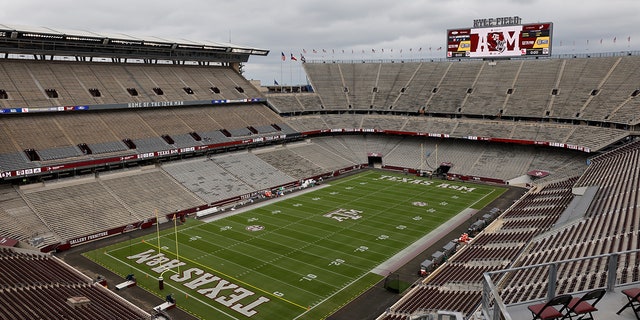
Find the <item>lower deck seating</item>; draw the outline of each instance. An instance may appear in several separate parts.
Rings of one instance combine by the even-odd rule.
[[[91,279],[72,269],[57,259],[49,255],[22,249],[0,248],[0,267],[3,271],[0,275],[0,292],[4,298],[0,300],[0,319],[74,319],[83,320],[106,319],[117,319],[140,320],[148,319],[150,315],[142,310],[113,294],[107,289],[98,284],[93,284]]]

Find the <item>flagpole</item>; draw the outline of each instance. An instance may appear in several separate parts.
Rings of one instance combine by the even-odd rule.
[[[158,254],[160,254],[160,241],[159,224],[158,211],[159,210],[155,209],[156,224],[157,238]]]
[[[301,62],[298,69],[299,79],[303,78],[302,77],[302,71],[303,69],[302,62]],[[302,58],[301,59],[302,61]]]
[[[153,211],[155,212],[156,220],[157,243],[158,251],[158,256],[160,256],[160,240],[159,227],[158,210],[156,209]],[[164,281],[161,273],[159,277],[158,276],[158,281],[159,289],[162,290],[163,290],[164,286]],[[163,262],[160,262],[160,266],[162,267]]]
[[[161,252],[160,239],[159,220],[158,215],[158,211],[159,210],[155,209],[156,222],[157,240],[158,251],[158,255],[160,255]],[[163,264],[161,261],[160,266],[164,265]]]
[[[174,231],[175,235],[176,251],[176,260],[180,260],[179,256],[178,247],[178,242],[177,223],[177,218],[175,213],[174,215]],[[177,267],[178,275],[180,272],[179,267],[180,269],[180,264],[178,264]]]
[[[421,173],[424,168],[425,156],[424,147],[423,143],[420,144],[421,150],[421,156],[420,169],[422,171],[418,173]]]
[[[280,67],[281,74],[280,91],[282,94],[282,87],[284,83],[283,72],[283,63],[286,59],[284,52],[281,52],[281,60]]]

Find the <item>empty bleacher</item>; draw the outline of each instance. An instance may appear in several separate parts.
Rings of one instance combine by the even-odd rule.
[[[517,77],[513,84],[512,90],[507,99],[503,115],[523,116],[532,117],[544,117],[548,109],[551,102],[552,92],[556,85],[562,60],[558,59],[523,61],[519,70],[518,69]]]
[[[425,102],[434,94],[434,89],[437,88],[442,79],[448,71],[449,64],[445,63],[420,62],[413,75],[403,94],[399,96],[393,109],[414,112],[416,112],[425,106]]]
[[[107,230],[154,217],[155,210],[162,215],[203,204],[205,203],[183,188],[168,176],[157,170],[135,170],[107,174],[99,178],[67,179],[21,190],[20,194],[29,210],[23,206],[25,212],[30,211],[40,219],[42,224],[60,240],[68,240],[82,236]],[[41,226],[35,225],[33,232],[47,233]],[[31,216],[25,213],[25,219]]]
[[[0,84],[0,88],[6,91],[10,99],[2,100],[2,105],[8,108],[66,106],[159,101],[177,101],[252,98],[262,96],[247,80],[228,67],[214,67],[136,64],[84,63],[55,61],[5,60],[0,67],[1,74],[5,76]],[[48,89],[55,90],[57,97],[49,97],[45,91]],[[128,94],[127,89],[136,89],[137,95]],[[213,93],[213,87],[219,88],[220,93]],[[192,89],[190,95],[185,88]],[[241,88],[243,92],[236,89]],[[94,93],[89,92],[94,89]]]
[[[338,129],[344,128],[345,129],[355,129],[360,128],[363,119],[363,115],[357,114],[342,114],[338,115],[336,114],[328,114],[323,116],[324,123],[326,123],[329,128]]]
[[[530,191],[513,207],[508,210],[483,232],[478,235],[469,243],[463,246],[441,266],[406,294],[385,313],[379,319],[390,319],[394,316],[409,320],[408,316],[419,310],[454,310],[469,316],[479,306],[482,292],[482,274],[489,271],[504,269],[517,257],[531,239],[549,230],[550,224],[558,218],[563,209],[562,205],[557,202],[549,202],[549,205],[557,209],[553,212],[538,211],[534,216],[548,221],[544,224],[532,225],[525,229],[515,231],[509,224],[520,220],[509,213],[516,208],[527,210],[530,206],[537,206],[538,198],[543,197],[550,192],[565,200],[565,208],[572,196],[571,188],[578,178],[574,178],[557,183],[548,185],[534,192]],[[532,282],[533,274],[513,278],[528,284],[542,283],[541,277]],[[543,285],[540,290],[544,289]]]
[[[640,61],[639,57],[635,56],[631,56],[624,59],[619,59],[614,66],[611,74],[607,77],[605,82],[597,88],[598,90],[597,94],[590,100],[588,105],[582,111],[582,117],[588,119],[608,121],[615,112],[623,105],[633,98],[632,95],[634,91],[638,89]],[[620,113],[623,117],[618,122],[627,123],[633,120],[633,116],[630,114]]]
[[[310,77],[311,84],[313,85],[314,89],[321,97],[323,103],[320,109],[325,109],[325,108],[334,110],[343,109],[347,109],[349,104],[345,90],[348,92],[349,89],[342,80],[342,73],[340,68],[340,64],[331,63],[313,64],[304,63],[303,66],[306,72]]]
[[[322,137],[314,138],[313,141],[316,144],[332,153],[338,155],[343,158],[355,163],[365,163],[367,159],[365,154],[364,154],[358,150],[362,149],[355,147],[354,151],[354,145],[346,141],[351,139],[347,136],[342,137]],[[359,140],[354,139],[355,142]],[[374,152],[380,152],[378,151],[371,151]],[[365,143],[361,141],[360,143]]]
[[[637,185],[640,174],[638,167],[638,159],[640,152],[638,143],[634,143],[592,159],[592,164],[573,187],[582,187],[595,185],[599,187],[592,204],[586,212],[584,217],[564,227],[554,229],[532,241],[526,252],[515,262],[515,266],[520,266],[601,254],[638,249],[638,199],[637,194],[632,186]],[[601,286],[605,278],[606,260],[573,261],[558,270],[558,293],[582,291]],[[509,303],[539,298],[545,294],[544,286],[532,291],[529,287],[531,283],[544,283],[546,276],[540,270],[531,269],[522,271],[503,285],[509,289],[505,293]],[[634,255],[623,255],[618,281],[626,283],[640,280],[631,270],[638,265],[638,258]],[[546,203],[549,209],[554,208],[559,201],[551,197]],[[527,279],[526,283],[517,279]]]
[[[432,95],[426,103],[426,111],[432,113],[459,113],[458,109],[462,107],[469,88],[472,88],[476,78],[482,67],[482,63],[475,62],[455,63],[451,63],[445,75],[441,80],[437,87],[437,92]]]
[[[234,153],[234,154],[212,157],[210,160],[254,190],[262,190],[296,181],[296,178],[289,176],[275,167],[263,161],[257,156],[251,153]]]
[[[289,149],[302,158],[308,160],[315,165],[322,168],[327,172],[345,168],[352,165],[360,164],[343,157],[338,154],[333,152],[314,143],[303,145],[298,145],[294,148]]]
[[[300,180],[322,174],[326,172],[323,168],[315,164],[311,161],[302,157],[291,150],[292,148],[289,147],[285,148],[279,148],[269,152],[256,154],[260,159],[290,176]]]
[[[272,93],[267,96],[269,103],[280,113],[287,113],[301,111],[305,110],[305,106],[301,102],[299,98],[300,94],[280,94]],[[314,94],[308,94],[311,95],[316,95]],[[318,108],[319,110],[319,103]]]
[[[1,85],[13,99],[4,102],[7,107],[83,105],[131,102],[199,100],[222,99],[235,99],[261,96],[259,92],[245,79],[229,68],[188,66],[91,63],[76,63],[60,61],[52,62],[14,61],[3,61],[3,72],[13,81]],[[55,89],[58,94],[58,98],[49,98],[43,89]],[[137,89],[137,97],[127,93],[127,88]],[[100,96],[91,95],[89,89],[97,89]],[[217,95],[210,88],[217,87],[221,92]],[[192,94],[187,93],[185,89],[190,87]],[[245,92],[239,92],[238,87]]]
[[[74,270],[56,258],[36,252],[20,249],[0,248],[0,267],[3,271],[0,275],[0,290],[6,298],[0,301],[0,319],[77,319],[81,320],[102,319],[121,319],[138,320],[149,319],[150,315],[127,301],[113,294],[107,289],[98,284],[93,284],[89,278]],[[74,299],[79,302],[78,306],[73,304]]]
[[[292,117],[287,119],[287,121],[292,127],[301,132],[304,132],[316,130],[327,129],[328,127],[324,122],[321,116],[304,116],[300,117]]]
[[[175,180],[167,176],[162,170],[154,169],[147,169],[137,173],[124,175],[118,174],[102,174],[100,177],[100,183],[112,194],[118,199],[126,204],[138,219],[142,219],[152,217],[156,210],[160,213],[169,213],[185,209],[199,206],[205,204],[202,200],[178,185]]]
[[[33,239],[39,238],[43,241],[38,246],[48,245],[58,240],[45,223],[31,209],[12,185],[0,185],[0,225],[3,225],[0,229],[0,236],[31,243]]]
[[[82,179],[85,181],[79,181],[62,186],[51,185],[38,189],[30,189],[22,191],[24,199],[53,231],[63,239],[67,240],[124,225],[141,220],[134,218],[125,205],[112,196],[105,188],[93,179]]]
[[[209,159],[197,159],[193,160],[172,163],[168,163],[162,166],[162,169],[191,192],[207,203],[212,203],[250,193],[256,190],[214,162]]]
[[[512,86],[522,63],[521,61],[488,61],[483,63],[482,68],[478,76],[473,85],[472,90],[465,102],[461,112],[467,114],[495,116],[499,114],[504,104],[507,97],[507,92]]]
[[[378,108],[384,110],[405,110],[408,108],[398,108],[397,103],[401,95],[405,93],[409,85],[411,85],[411,80],[420,65],[417,63],[410,63],[402,63],[398,66],[387,63],[380,65],[378,80],[375,87],[377,88],[373,102],[374,108]]]
[[[373,89],[379,86],[378,82],[381,76],[383,76],[380,69],[381,64],[352,64],[348,65],[340,65],[341,75],[343,75],[345,86],[348,90],[347,94],[349,101],[350,109],[367,109],[371,106],[375,106],[380,109],[383,105],[375,103],[376,93]],[[381,94],[385,97],[388,93]]]
[[[356,110],[388,111],[391,106],[396,110],[434,114],[456,114],[482,116],[492,119],[508,116],[527,118],[552,118],[609,121],[617,118],[620,124],[637,123],[640,118],[634,116],[633,110],[637,103],[633,69],[637,69],[637,56],[617,56],[613,57],[496,61],[376,63],[306,63],[305,68],[312,82],[317,82],[317,93],[321,100],[348,100],[322,106],[329,110],[343,110],[346,103]],[[604,135],[589,134],[590,129],[579,128],[577,132],[572,131],[574,124],[562,124],[562,122],[514,123],[480,120],[472,127],[464,119],[456,118],[452,126],[443,131],[454,136],[473,135],[566,143],[598,150],[630,133],[626,130],[599,127]],[[423,125],[410,120],[404,127],[406,132],[417,126],[417,131],[424,132]],[[398,126],[380,126],[387,130],[399,130]],[[292,121],[300,124],[304,120],[297,117]]]
[[[56,123],[50,115],[43,115],[31,114],[27,116],[0,117],[1,126],[5,129],[4,135],[11,135],[16,144],[14,152],[29,149],[46,149],[74,145],[65,134],[64,130]]]
[[[295,131],[278,116],[263,105],[242,105],[238,106],[197,107],[138,109],[115,112],[109,111],[99,111],[80,113],[33,114],[2,117],[0,123],[6,130],[1,132],[6,134],[8,143],[3,144],[3,152],[0,156],[0,168],[10,170],[20,168],[22,161],[18,161],[24,149],[35,149],[42,161],[65,160],[69,161],[78,157],[98,157],[102,154],[116,153],[120,155],[132,153],[122,141],[126,139],[132,140],[136,146],[136,153],[159,151],[177,147],[190,147],[202,144],[188,135],[193,132],[199,133],[202,138],[207,138],[204,143],[226,142],[233,138],[222,137],[215,131],[225,128],[234,133],[236,137],[289,134]],[[160,137],[166,134],[178,144],[171,145]],[[77,147],[85,143],[91,151],[91,156]],[[249,130],[248,126],[261,129],[255,134]]]
[[[558,92],[553,101],[551,116],[571,119],[576,118],[584,118],[579,114],[592,95],[593,90],[597,90],[606,79],[607,74],[609,73],[620,58],[618,57],[604,57],[602,58],[572,59],[564,59],[563,71],[557,87]]]

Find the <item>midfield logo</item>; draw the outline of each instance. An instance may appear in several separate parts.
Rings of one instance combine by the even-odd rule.
[[[322,216],[334,219],[340,222],[344,221],[349,219],[356,220],[360,219],[362,216],[360,215],[364,212],[363,211],[352,209],[349,210],[340,208],[334,211],[325,214]]]

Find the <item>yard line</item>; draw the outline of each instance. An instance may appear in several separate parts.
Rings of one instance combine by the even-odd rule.
[[[290,253],[301,251],[303,248],[299,248],[292,247],[286,244],[287,243],[282,243],[267,239],[265,237],[261,237],[258,239],[286,247],[292,250]],[[317,246],[324,250],[331,251],[335,253],[344,254],[344,251],[336,250],[328,247],[322,246]],[[288,236],[285,234],[278,234],[278,237],[283,237],[291,239],[299,242],[299,239]],[[369,262],[376,263],[377,261],[361,257],[356,257],[361,260],[365,260]],[[315,254],[304,252],[310,255],[316,257],[323,258],[325,257]],[[332,240],[325,237],[318,239],[321,240],[327,240],[331,241]],[[330,272],[339,275],[343,276],[338,273],[330,271]],[[210,253],[206,255],[213,255],[213,253]],[[303,262],[304,264],[311,265],[307,263]],[[368,270],[368,268],[364,269],[361,270]],[[281,254],[277,255],[285,256]],[[271,252],[273,251],[265,250]],[[382,252],[378,254],[383,254]],[[345,265],[350,265],[349,263]],[[264,250],[266,249],[260,248]],[[238,233],[240,232],[235,231]],[[251,240],[253,239],[248,239]],[[251,245],[254,246],[256,245]],[[359,268],[361,267],[356,267]]]
[[[308,247],[308,245],[303,247],[299,249],[291,248],[293,250],[286,254],[282,254],[271,251],[247,242],[255,239],[253,238],[246,241],[239,241],[234,244],[212,252],[207,255],[215,257],[215,253],[220,251],[225,250],[238,245],[244,245],[253,247],[273,254],[276,258],[268,261],[254,257],[253,258],[262,262],[263,262],[263,265],[257,266],[251,269],[247,268],[251,271],[261,274],[263,274],[259,271],[255,270],[263,266],[274,262],[280,259],[289,259],[294,261],[308,266],[314,268],[325,270],[325,269],[313,264],[307,263],[303,261],[299,261],[288,257],[288,255],[297,252],[301,251]],[[260,238],[261,240],[270,242],[287,247],[289,247],[280,243]],[[332,271],[328,271],[338,276],[344,277],[344,275]],[[204,241],[207,243],[215,243],[213,242],[204,240],[203,238],[198,241]],[[305,274],[296,273],[298,272],[291,272],[303,276]],[[242,252],[238,253],[244,255]],[[326,284],[328,285],[332,286],[334,285]]]
[[[298,319],[303,316],[310,311],[315,308],[315,307],[320,305],[327,301],[337,294],[349,287],[369,274],[370,273],[364,273],[364,274],[347,284],[340,289],[334,292],[326,298],[325,299],[318,302],[301,314],[291,320],[295,320]]]

